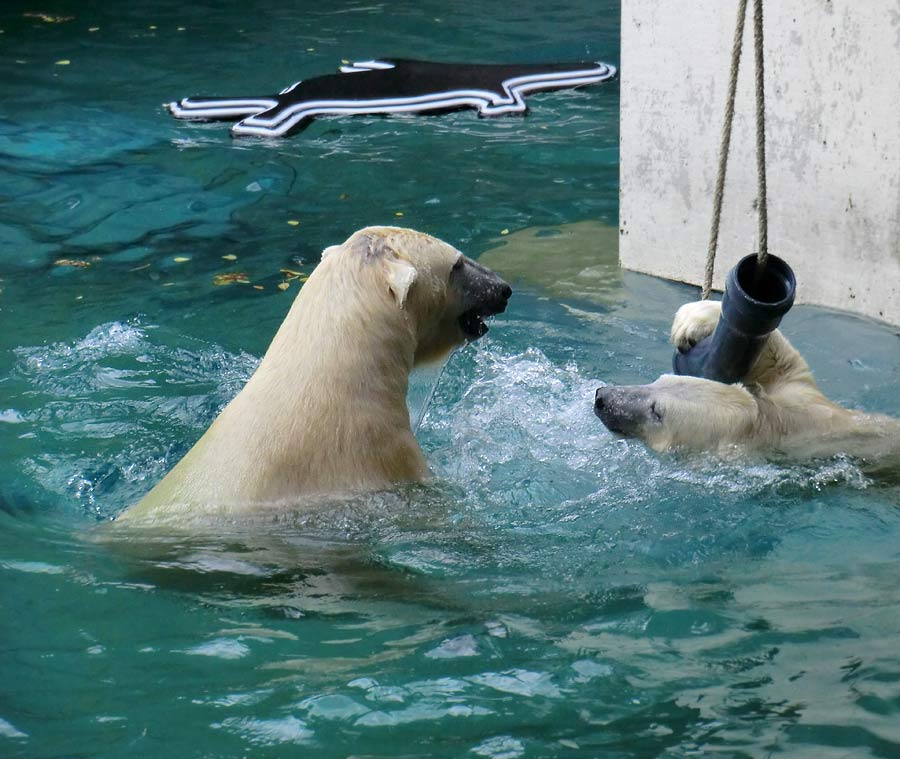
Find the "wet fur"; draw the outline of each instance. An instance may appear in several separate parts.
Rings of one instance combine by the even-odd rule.
[[[664,375],[649,385],[644,386],[662,419],[655,424],[652,418],[633,433],[657,451],[677,449],[704,450],[725,453],[730,451],[757,452],[800,460],[844,453],[863,460],[875,469],[900,467],[900,420],[883,415],[845,409],[829,400],[819,389],[806,362],[779,330],[769,336],[759,358],[742,383],[728,385],[692,377]],[[721,311],[720,302],[702,301],[681,306],[673,321],[670,340],[677,349],[686,350],[714,331]]]
[[[358,231],[343,244],[326,249],[319,264],[301,290],[253,376],[189,452],[139,504],[126,511],[119,519],[182,517],[193,510],[202,512],[246,510],[262,504],[293,502],[306,495],[382,488],[397,482],[424,480],[428,475],[427,463],[410,427],[407,403],[408,376],[414,365],[441,358],[466,339],[457,321],[467,301],[465,291],[452,283],[453,268],[463,254],[443,242],[412,230],[375,226]]]

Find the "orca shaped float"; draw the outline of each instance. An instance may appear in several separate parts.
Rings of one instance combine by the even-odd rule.
[[[609,80],[617,74],[615,67],[598,62],[535,64],[457,64],[398,59],[385,59],[360,62],[341,67],[340,73],[321,76],[297,82],[275,96],[257,97],[194,97],[167,104],[170,113],[177,118],[195,120],[239,120],[231,129],[233,136],[281,137],[300,131],[318,115],[342,115],[443,112],[467,108],[477,109],[480,117],[526,113],[525,95],[533,92],[579,87]]]

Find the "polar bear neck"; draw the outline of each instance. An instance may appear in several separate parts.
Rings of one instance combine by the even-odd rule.
[[[422,480],[428,476],[427,464],[411,430],[406,398],[416,346],[416,329],[412,317],[399,307],[383,283],[368,277],[370,270],[324,260],[305,284],[253,376],[174,469],[137,505],[125,513],[125,518],[184,519],[186,513],[201,515],[213,508],[225,513],[247,511],[266,504],[296,504],[298,499],[311,495],[387,487],[397,482]]]
[[[275,501],[306,493],[386,486],[398,480],[417,480],[428,474],[424,458],[412,433],[406,399],[415,350],[415,333],[409,318],[393,301],[386,289],[367,290],[367,282],[341,276],[344,268],[328,267],[324,261],[300,292],[252,378],[210,428],[199,447],[207,461],[198,469],[210,472],[213,458],[219,479],[212,497],[219,499],[236,496],[250,501]]]
[[[299,293],[252,379],[271,376],[279,383],[287,383],[286,391],[298,399],[302,395],[321,397],[331,392],[340,394],[340,403],[354,405],[366,399],[380,404],[401,405],[406,414],[406,395],[416,347],[415,329],[408,314],[394,303],[386,287],[379,288],[371,280],[370,267],[338,266],[335,256],[322,262]]]

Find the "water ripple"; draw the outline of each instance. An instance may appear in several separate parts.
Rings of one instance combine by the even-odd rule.
[[[218,723],[214,723],[210,726],[215,729],[223,729],[237,734],[244,738],[249,744],[260,746],[268,746],[284,744],[308,744],[314,736],[313,730],[308,729],[305,722],[293,716],[287,716],[282,718],[268,719],[244,718],[228,718]]]

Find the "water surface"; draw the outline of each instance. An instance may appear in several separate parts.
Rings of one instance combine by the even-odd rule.
[[[0,9],[4,115],[0,123],[0,641],[0,755],[14,757],[422,756],[426,757],[900,756],[900,493],[841,457],[800,467],[658,456],[609,434],[591,414],[590,399],[599,382],[649,382],[670,365],[666,336],[673,311],[696,291],[617,270],[613,264],[618,188],[618,85],[534,96],[528,117],[481,121],[471,112],[435,117],[328,119],[282,142],[232,140],[225,126],[175,123],[159,104],[189,94],[264,94],[349,61],[388,55],[490,61],[596,58],[618,65],[618,3],[574,3],[565,6],[347,2],[336,5],[214,3],[51,4],[12,2]],[[323,248],[372,223],[398,223],[429,231],[509,274],[518,289],[509,309],[482,340],[414,379],[410,405],[436,481],[331,503],[315,513],[104,541],[107,521],[146,492],[191,445],[252,372],[303,279]],[[783,324],[831,398],[848,405],[899,415],[900,344],[895,329],[823,310],[797,307]],[[216,276],[243,273],[247,283],[216,285]]]

